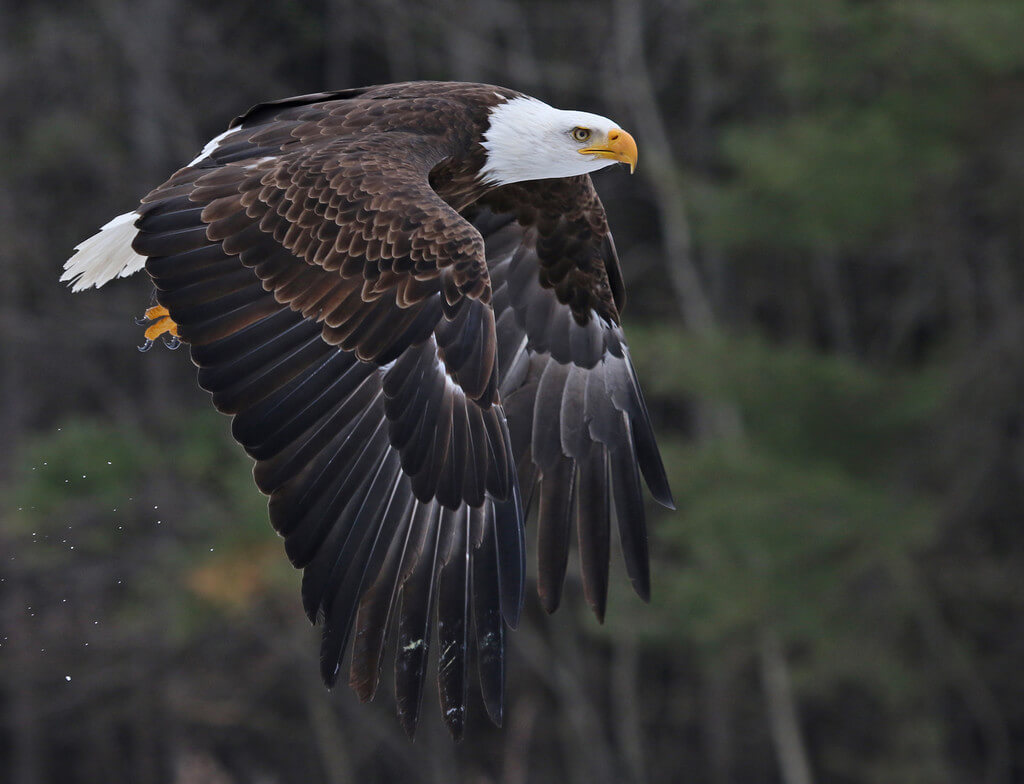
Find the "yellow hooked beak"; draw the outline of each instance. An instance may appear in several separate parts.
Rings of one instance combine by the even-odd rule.
[[[601,158],[605,158],[629,164],[631,174],[635,169],[638,157],[637,145],[633,137],[626,131],[619,129],[612,129],[604,142],[583,148],[577,151],[581,154],[591,154]]]

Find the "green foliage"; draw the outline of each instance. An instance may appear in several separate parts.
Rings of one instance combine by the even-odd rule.
[[[695,181],[694,204],[703,236],[721,247],[789,250],[860,249],[908,221],[927,194],[950,184],[966,163],[961,134],[986,120],[979,110],[988,80],[995,74],[1008,73],[1024,66],[1024,11],[1021,4],[1004,0],[976,3],[953,0],[900,3],[866,3],[847,0],[789,3],[733,3],[708,13],[750,13],[747,57],[751,74],[774,69],[775,84],[767,90],[773,109],[752,122],[746,116],[724,126],[720,153],[732,176],[714,183]]]
[[[671,452],[676,492],[680,501],[678,517],[659,524],[659,538],[669,552],[682,554],[683,569],[670,570],[663,608],[680,621],[678,631],[707,642],[727,637],[769,618],[792,639],[808,643],[836,638],[837,626],[849,628],[850,619],[843,611],[849,589],[927,537],[929,517],[927,504],[903,498],[883,487],[855,479],[828,466],[798,465],[750,449],[711,448]]]
[[[838,597],[866,573],[887,565],[928,542],[934,518],[928,497],[900,486],[898,470],[918,436],[943,401],[943,373],[933,370],[887,377],[843,358],[822,356],[797,348],[775,348],[755,339],[698,339],[667,330],[634,330],[633,353],[655,396],[735,406],[743,430],[740,438],[697,445],[674,441],[664,452],[680,509],[676,515],[664,515],[657,529],[671,552],[681,555],[687,568],[674,570],[669,601],[685,632],[705,638],[727,634],[769,616],[804,633],[828,625]]]
[[[17,505],[38,518],[54,517],[70,506],[86,502],[91,506],[117,505],[160,477],[189,489],[187,495],[197,499],[207,494],[221,505],[235,509],[237,518],[266,517],[265,502],[252,486],[251,464],[227,435],[226,420],[211,411],[188,413],[178,424],[172,436],[161,440],[156,429],[146,430],[83,419],[68,420],[48,433],[38,435],[25,446],[23,459],[18,461],[20,475],[15,483]]]
[[[112,428],[90,420],[71,420],[47,433],[36,436],[24,449],[24,459],[16,464],[20,473],[15,483],[15,502],[18,507],[29,512],[23,519],[43,520],[56,515],[67,506],[84,502],[91,505],[116,506],[127,497],[126,490],[138,486],[148,471],[162,469],[165,457],[146,434],[129,429]]]
[[[855,112],[844,110],[800,117],[767,127],[735,129],[724,135],[723,154],[738,171],[737,179],[722,187],[709,189],[708,200],[698,201],[700,214],[708,218],[709,238],[726,247],[764,245],[814,249],[838,246],[860,248],[878,233],[900,224],[924,187],[956,169],[952,146],[942,136],[917,138],[899,125],[899,116],[887,105]]]
[[[673,329],[631,328],[631,346],[650,394],[670,400],[688,396],[738,407],[749,443],[796,465],[821,466],[823,462],[856,475],[877,474],[908,449],[943,405],[948,388],[947,370],[935,366],[915,371],[873,371],[850,359],[832,355],[816,354],[804,348],[772,346],[757,338],[699,338]]]
[[[664,328],[631,331],[634,357],[653,397],[708,408],[730,407],[738,420],[733,437],[702,442],[676,435],[660,439],[679,510],[658,514],[653,524],[654,596],[650,609],[622,622],[654,644],[677,648],[695,644],[703,656],[714,661],[726,650],[756,661],[761,630],[769,628],[787,642],[796,695],[807,702],[836,700],[851,690],[886,719],[889,735],[864,759],[846,757],[846,747],[832,737],[821,739],[820,752],[831,757],[824,769],[856,779],[884,780],[900,770],[901,781],[928,778],[941,741],[941,727],[927,708],[926,696],[934,686],[931,673],[921,669],[913,633],[920,612],[914,592],[907,589],[911,561],[938,538],[936,498],[912,482],[907,464],[921,449],[922,435],[946,401],[947,370],[935,368],[883,373],[845,357],[818,355],[803,348],[774,346],[754,338],[695,338]],[[925,763],[906,757],[907,748],[915,748]]]
[[[192,573],[208,562],[230,562],[235,555],[245,558],[268,543],[279,549],[267,520],[266,499],[252,486],[251,463],[227,434],[227,420],[212,411],[204,411],[183,416],[170,436],[160,439],[157,426],[144,430],[77,418],[31,440],[18,463],[21,474],[14,483],[15,508],[4,523],[7,533],[35,546],[24,549],[28,562],[54,569],[71,568],[83,558],[130,562],[137,543],[149,539],[155,530],[165,531],[172,539],[145,557],[152,567],[132,581],[142,605],[127,604],[124,610],[145,612],[145,596],[165,595],[168,576],[187,584]],[[188,592],[180,592],[181,600],[176,602],[179,633],[199,632],[194,613],[198,608]],[[291,589],[295,580],[284,558],[277,558],[267,571],[267,582],[282,580]],[[198,592],[216,601],[216,589]]]

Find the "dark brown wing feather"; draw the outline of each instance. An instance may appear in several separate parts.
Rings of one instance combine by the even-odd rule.
[[[624,295],[615,251],[602,207],[588,176],[503,186],[466,212],[485,239],[497,326],[500,385],[524,496],[530,497],[538,485],[538,585],[543,607],[552,612],[560,601],[572,528],[577,530],[585,595],[598,618],[603,618],[607,594],[610,518],[614,506],[628,573],[637,593],[646,600],[650,591],[646,528],[640,475],[658,502],[673,507],[671,493],[619,322]]]
[[[303,569],[302,599],[308,615],[323,622],[322,673],[327,684],[335,683],[352,631],[357,629],[349,681],[363,700],[375,694],[388,627],[396,616],[402,642],[396,679],[400,718],[411,734],[415,729],[434,612],[439,612],[445,669],[439,674],[447,722],[456,736],[462,732],[471,626],[476,617],[483,694],[493,718],[501,720],[503,636],[493,633],[497,617],[515,626],[522,603],[524,575],[522,520],[507,425],[497,398],[496,336],[480,234],[435,194],[426,181],[430,168],[447,154],[444,139],[375,128],[384,116],[362,90],[311,105],[295,99],[252,111],[202,159],[180,171],[144,199],[135,249],[148,257],[147,268],[199,367],[199,379],[221,411],[234,415],[233,434],[256,460],[255,481],[270,498],[270,516],[294,565]],[[487,606],[470,603],[471,589]]]

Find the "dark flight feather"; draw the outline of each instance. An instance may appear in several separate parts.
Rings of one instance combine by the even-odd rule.
[[[398,717],[407,734],[412,738],[417,726],[430,643],[431,615],[436,599],[435,593],[438,572],[437,559],[441,529],[440,520],[442,509],[436,502],[425,506],[429,511],[424,529],[426,536],[425,546],[402,590],[395,667],[395,686]]]
[[[477,665],[482,698],[488,715],[496,725],[502,726],[505,674],[504,667],[504,626],[501,609],[501,594],[502,572],[497,557],[499,546],[495,526],[485,526],[480,547],[473,552],[472,584],[473,620],[476,641]],[[488,515],[493,517],[493,508],[488,508]]]
[[[461,739],[464,726],[467,695],[467,651],[469,634],[470,572],[469,566],[471,549],[469,507],[463,507],[456,511],[445,510],[442,518],[451,551],[444,564],[440,579],[438,602],[438,681],[441,707],[444,720],[454,738]]]

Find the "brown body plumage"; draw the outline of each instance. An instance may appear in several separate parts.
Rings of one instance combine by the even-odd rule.
[[[255,482],[270,498],[270,515],[293,563],[302,569],[305,611],[323,623],[322,673],[333,685],[351,632],[355,628],[350,683],[364,700],[374,696],[390,620],[397,615],[396,689],[400,719],[411,734],[416,725],[436,606],[441,704],[448,727],[458,737],[464,724],[469,641],[475,637],[481,691],[490,717],[501,722],[504,623],[517,624],[525,580],[523,518],[537,494],[539,591],[545,610],[558,607],[573,526],[578,531],[585,596],[600,618],[606,605],[611,509],[617,517],[628,573],[641,597],[650,591],[640,474],[660,502],[671,505],[669,490],[620,327],[624,288],[605,214],[588,175],[499,184],[481,175],[488,153],[481,144],[495,107],[520,95],[504,88],[456,83],[408,83],[304,96],[258,106],[242,116],[201,156],[143,198],[133,243],[199,369],[199,380],[221,411],[234,415],[233,434],[256,461]]]

